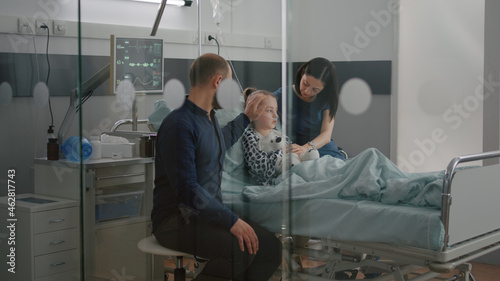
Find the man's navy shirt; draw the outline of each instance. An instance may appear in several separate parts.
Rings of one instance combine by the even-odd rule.
[[[164,220],[174,216],[182,216],[187,223],[190,215],[197,215],[207,222],[221,226],[229,230],[234,224],[238,218],[222,201],[221,186],[223,161],[226,150],[236,142],[250,122],[247,116],[242,113],[221,130],[213,109],[210,113],[210,120],[208,113],[187,99],[182,107],[169,114],[163,121],[158,132],[156,143],[155,168],[155,187],[153,193],[153,208],[152,209],[153,233]]]

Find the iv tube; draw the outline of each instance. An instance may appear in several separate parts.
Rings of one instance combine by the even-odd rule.
[[[223,41],[222,35],[220,38],[221,44],[225,52],[227,57],[227,61],[228,61],[232,69],[232,71],[237,82],[240,88],[241,92],[243,92],[243,89],[240,82],[234,67],[232,63],[232,61],[229,56],[229,54],[227,50]]]
[[[243,89],[237,75],[227,50],[225,47],[224,41],[222,35],[222,34],[220,26],[221,21],[222,23],[223,17],[220,10],[220,4],[219,0],[210,0],[213,10],[213,16],[215,23],[217,27],[218,35],[218,37],[222,46],[226,53],[227,59],[232,69],[234,75],[240,88],[241,92],[243,92]]]

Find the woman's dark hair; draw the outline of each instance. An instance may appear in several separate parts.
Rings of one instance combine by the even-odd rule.
[[[322,81],[324,88],[317,96],[318,105],[321,109],[326,104],[328,104],[330,108],[330,113],[329,115],[331,119],[335,116],[338,107],[339,99],[339,95],[337,71],[333,63],[324,58],[319,57],[311,60],[303,64],[296,73],[294,84],[299,87],[298,91],[300,92],[300,82],[304,74],[311,76]]]

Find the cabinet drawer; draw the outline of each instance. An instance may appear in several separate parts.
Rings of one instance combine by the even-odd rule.
[[[145,182],[146,178],[145,164],[139,164],[137,165],[130,165],[113,167],[109,167],[99,168],[95,170],[96,188],[100,188],[112,186],[129,184],[140,183]]]
[[[35,269],[35,278],[37,278],[68,271],[72,271],[77,270],[79,261],[78,250],[73,250],[61,252],[45,255],[35,257],[34,267]]]
[[[34,235],[34,255],[36,256],[73,249],[76,249],[78,246],[78,232],[76,227],[71,229],[45,233]]]
[[[77,227],[79,218],[78,213],[78,207],[73,207],[71,208],[65,208],[48,211],[34,213],[34,219],[33,223],[34,227],[34,233],[37,234],[51,231],[55,231],[64,229],[73,228]]]
[[[74,270],[76,271],[71,271],[47,276],[35,279],[35,281],[76,281],[80,280],[80,276],[78,271]]]

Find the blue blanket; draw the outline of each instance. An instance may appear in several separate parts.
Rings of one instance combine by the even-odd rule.
[[[364,151],[355,157],[345,161],[327,156],[315,160],[303,162],[294,166],[283,176],[277,179],[274,186],[246,186],[243,190],[243,200],[250,202],[281,202],[285,199],[291,200],[312,199],[332,199],[367,200],[376,201],[392,205],[410,205],[441,209],[441,196],[444,171],[423,173],[406,173],[402,171],[378,150],[372,148]]]

